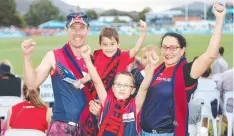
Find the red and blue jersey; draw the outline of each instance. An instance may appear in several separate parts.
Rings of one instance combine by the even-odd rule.
[[[165,68],[165,65],[163,64],[156,69],[155,73],[150,86],[148,90],[144,104],[142,109],[141,118],[141,126],[144,131],[151,133],[156,132],[175,133],[175,136],[186,136],[188,133],[187,129],[188,125],[188,108],[187,103],[191,93],[196,89],[197,79],[193,79],[190,77],[190,73],[193,62],[187,63],[184,57],[176,66]]]
[[[71,84],[64,81],[60,72],[59,71],[58,63],[62,65],[68,70],[73,73],[76,78],[78,79],[82,78],[82,76],[79,72],[75,72],[77,71],[75,67],[73,66],[71,61],[66,55],[64,48],[54,50],[54,54],[56,62],[55,70],[54,72],[51,76],[52,83],[54,94],[54,99],[55,99],[53,108],[53,112],[52,121],[56,121],[73,122],[77,123],[80,119],[81,114],[83,111],[87,103],[87,99],[85,94],[84,89],[78,89],[78,90]],[[84,64],[81,60],[77,60],[75,59],[77,58],[73,57],[77,64],[82,67],[83,64],[84,66]],[[67,47],[69,51],[69,54],[71,51],[70,47],[69,45],[65,45],[65,47]],[[84,70],[81,72],[86,72],[88,71],[83,68],[82,69]]]

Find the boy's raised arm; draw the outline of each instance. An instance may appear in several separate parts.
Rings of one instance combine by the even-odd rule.
[[[102,104],[103,106],[105,101],[105,100],[107,96],[107,93],[100,77],[98,74],[98,73],[91,60],[90,56],[91,52],[91,48],[87,45],[84,45],[81,49],[81,55],[84,59],[86,66],[88,70],[88,72],[92,80],[97,91],[97,93]]]
[[[137,113],[138,113],[142,106],[144,102],[147,92],[149,85],[150,87],[151,82],[154,72],[154,71],[157,66],[157,62],[158,64],[159,59],[158,55],[154,52],[151,52],[150,55],[150,64],[147,65],[145,69],[145,75],[144,79],[141,84],[135,100],[136,102]]]
[[[130,58],[131,58],[135,57],[138,52],[139,52],[141,47],[142,47],[146,34],[147,29],[147,25],[146,22],[145,22],[141,20],[140,21],[140,28],[139,28],[141,32],[140,36],[135,46],[135,47],[130,50]]]

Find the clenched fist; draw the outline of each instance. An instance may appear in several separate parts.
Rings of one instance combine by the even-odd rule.
[[[219,4],[215,3],[213,5],[214,16],[215,14],[216,20],[219,19],[217,20],[221,19],[224,19],[226,14],[226,8],[223,6]]]
[[[90,57],[91,53],[91,49],[90,46],[86,45],[85,45],[81,47],[81,56],[84,58]]]
[[[21,45],[21,48],[24,56],[30,55],[33,50],[34,50],[36,43],[33,39],[27,39],[29,40],[24,40]]]
[[[140,24],[139,29],[140,31],[145,32],[147,31],[147,23],[141,20],[140,19]]]

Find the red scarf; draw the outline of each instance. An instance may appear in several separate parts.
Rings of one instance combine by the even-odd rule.
[[[112,102],[110,103],[110,107],[108,112],[105,118],[104,119],[99,131],[98,136],[103,136],[104,132],[107,131],[116,135],[117,136],[122,136],[124,132],[124,125],[122,117],[124,113],[126,108],[128,105],[130,101],[130,100],[123,101],[117,100],[114,98]]]
[[[85,133],[85,136],[96,136],[98,130],[97,125],[93,122],[95,122],[95,118],[93,116],[91,112],[90,114],[89,108],[89,104],[87,104],[85,108],[80,117],[80,121],[79,123],[84,131],[83,133]],[[65,57],[66,60],[69,66],[76,77],[77,79],[81,79],[83,76],[81,71],[77,69],[77,66],[75,65],[79,65],[75,62],[75,57],[73,53],[69,44],[67,44],[63,47],[64,55],[65,56],[66,56],[70,55],[70,59],[69,57]],[[91,92],[90,94],[89,89],[86,84],[83,88],[88,102],[92,99]],[[64,53],[66,52],[67,50],[69,54]]]
[[[120,62],[120,56],[121,52],[119,48],[116,53],[113,55],[111,60],[108,64],[102,75],[100,75],[101,78],[106,90],[109,90],[111,87],[113,83],[114,77],[116,75],[118,66]],[[91,91],[93,98],[96,98],[97,97],[97,93],[95,88],[93,84],[90,86],[92,86]],[[98,50],[94,52],[93,57],[93,58],[95,62],[98,55],[101,51],[102,50]]]

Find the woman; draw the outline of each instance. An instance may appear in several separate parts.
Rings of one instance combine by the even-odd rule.
[[[149,89],[147,93],[146,99],[143,106],[141,119],[142,135],[145,136],[188,136],[188,129],[187,131],[188,124],[188,109],[187,102],[192,92],[196,89],[197,83],[197,79],[201,76],[214,60],[218,53],[220,41],[221,40],[222,28],[226,11],[224,7],[218,4],[213,5],[214,12],[216,19],[216,23],[213,34],[208,47],[207,51],[199,57],[193,62],[187,63],[185,56],[186,45],[186,41],[184,37],[176,33],[168,33],[163,36],[161,42],[161,52],[164,62],[156,70]]]
[[[27,85],[23,85],[23,90],[22,88],[24,99],[26,99],[22,102],[15,105],[11,107],[8,113],[8,121],[7,126],[9,130],[9,128],[22,129],[34,129],[39,130],[45,133],[47,131],[48,127],[48,123],[50,122],[51,116],[51,109],[49,109],[45,103],[42,100],[39,95],[40,95],[40,89],[38,88],[35,90],[30,90],[25,86]]]

